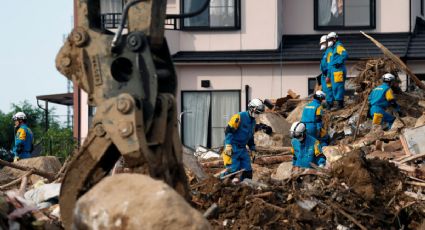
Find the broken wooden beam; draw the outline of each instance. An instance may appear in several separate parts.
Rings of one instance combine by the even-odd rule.
[[[424,157],[425,157],[425,153],[420,154],[414,155],[413,155],[406,158],[400,161],[400,163],[405,163],[419,158]]]
[[[404,71],[415,83],[417,86],[423,90],[425,90],[425,84],[421,82],[421,81],[405,64],[399,57],[394,54],[383,45],[375,39],[369,35],[361,31],[362,34],[369,39],[382,51],[384,55],[391,59],[394,63],[398,65],[398,67]]]
[[[56,174],[50,173],[36,169],[37,168],[23,166],[5,161],[0,159],[0,165],[1,165],[13,168],[24,171],[32,171],[32,173],[43,177],[49,180],[49,181],[53,181],[55,179],[55,175]]]

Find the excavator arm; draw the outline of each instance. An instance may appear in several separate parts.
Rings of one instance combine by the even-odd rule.
[[[164,36],[164,28],[166,0],[138,0],[128,1],[124,6],[121,25],[115,33],[102,29],[100,15],[100,0],[77,0],[77,16],[78,23],[57,55],[56,62],[57,69],[64,75],[75,83],[88,94],[88,105],[96,107],[96,113],[86,139],[79,152],[75,154],[63,180],[60,195],[61,215],[65,228],[69,229],[72,225],[73,211],[77,200],[110,172],[119,158],[123,157],[126,165],[134,172],[147,174],[156,179],[163,180],[183,196],[188,197],[187,181],[182,163],[182,149],[177,130],[177,119],[175,99],[177,80],[174,68]]]

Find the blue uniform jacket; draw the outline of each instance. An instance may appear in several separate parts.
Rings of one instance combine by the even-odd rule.
[[[345,61],[348,57],[348,54],[341,42],[337,41],[334,46],[330,48],[330,53],[329,51],[327,55],[328,71],[328,76],[330,77],[332,84],[332,88],[333,96],[335,100],[343,100],[344,98],[345,89],[344,86],[346,78],[346,70]]]
[[[332,84],[331,82],[327,83],[326,80],[326,79],[328,76],[328,67],[327,58],[328,54],[331,50],[331,48],[327,48],[323,54],[320,65],[320,69],[322,73],[321,78],[322,91],[325,92],[326,96],[326,102],[330,103],[333,101]]]
[[[305,168],[311,168],[310,162],[318,165],[326,165],[326,157],[322,154],[322,150],[319,141],[312,137],[306,134],[305,140],[302,142],[295,138],[291,139],[292,148],[291,150],[293,154],[293,166]]]
[[[318,100],[314,99],[313,100],[313,101],[308,104],[304,107],[301,119],[301,122],[306,124],[307,132],[310,135],[315,138],[319,138],[322,127],[322,122],[321,118],[322,114],[322,108],[321,104]]]
[[[25,124],[21,124],[18,128],[15,135],[15,144],[12,151],[16,157],[22,154],[30,154],[32,150],[33,142],[33,134],[29,127]]]
[[[386,83],[384,83],[379,86],[375,87],[370,94],[368,98],[369,102],[371,106],[376,106],[380,107],[384,109],[388,108],[390,105],[390,101],[395,99],[394,98],[393,93],[390,86]]]
[[[256,122],[255,119],[250,117],[247,111],[246,111],[233,115],[229,122],[225,132],[225,144],[235,145],[239,147],[245,147],[247,144],[251,150],[255,150],[254,137],[254,131]]]

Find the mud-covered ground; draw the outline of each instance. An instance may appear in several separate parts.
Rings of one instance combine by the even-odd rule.
[[[239,184],[233,184],[229,181],[220,182],[219,180],[212,178],[199,184],[192,184],[193,204],[199,211],[204,211],[214,203],[218,204],[218,211],[208,219],[215,229],[335,229],[343,226],[355,229],[416,229],[420,229],[420,225],[425,218],[425,203],[414,200],[404,195],[404,191],[413,189],[404,184],[405,178],[393,164],[380,160],[366,160],[360,151],[353,152],[333,166],[332,170],[309,174],[309,172],[293,175],[292,179],[270,185],[265,189],[258,189]]]

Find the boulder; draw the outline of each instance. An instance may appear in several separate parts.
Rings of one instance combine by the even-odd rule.
[[[174,190],[162,181],[155,180],[148,176],[139,174],[118,174],[113,176],[105,178],[78,200],[74,212],[73,229],[180,229],[196,229],[203,230],[212,229],[209,223],[198,211],[194,209]]]
[[[305,105],[309,103],[309,101],[301,101],[295,109],[290,113],[286,119],[288,123],[289,122],[291,124],[293,123],[301,120],[302,113],[305,106]],[[289,131],[289,128],[288,129]]]
[[[425,125],[425,113],[423,113],[422,116],[417,119],[414,127],[416,128],[417,127]]]
[[[262,132],[256,132],[254,135],[255,144],[258,146],[270,147],[275,146],[289,146],[291,143],[289,136],[286,136],[282,134],[275,133],[271,135],[266,134]]]
[[[326,157],[326,161],[328,165],[329,164],[333,162],[337,161],[344,156],[344,151],[338,146],[326,146],[322,148],[323,153]]]
[[[21,166],[30,167],[49,173],[53,173],[54,174],[58,173],[62,166],[60,162],[57,157],[51,156],[41,156],[37,157],[19,160],[16,164]],[[9,167],[5,167],[0,170],[1,180],[0,178],[0,183],[7,183],[22,176],[27,172]],[[33,184],[42,179],[45,179],[42,177],[34,174],[30,176],[30,179]]]
[[[277,169],[276,172],[271,175],[271,179],[277,181],[281,181],[287,179],[288,179],[291,177],[292,163],[293,162],[284,162],[280,164]]]
[[[283,117],[277,113],[270,112],[270,113],[267,112],[262,114],[257,118],[256,122],[258,123],[262,123],[271,127],[274,133],[278,133],[287,136],[289,135],[289,130],[291,126],[291,124]]]

